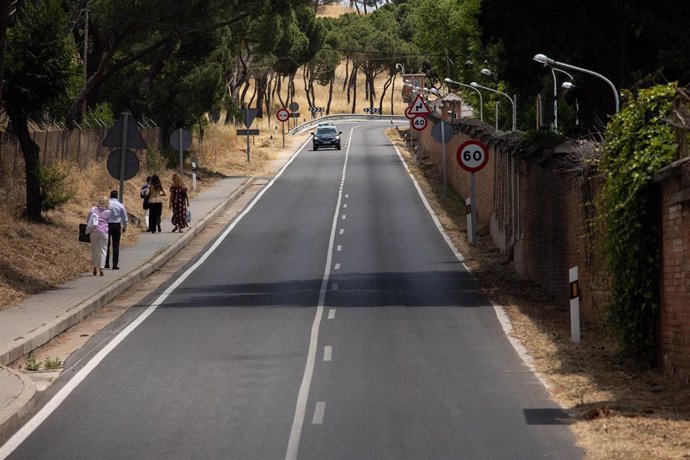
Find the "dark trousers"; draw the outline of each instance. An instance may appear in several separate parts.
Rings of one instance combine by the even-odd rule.
[[[149,203],[149,220],[148,231],[155,233],[160,225],[163,203]]]
[[[121,236],[121,223],[108,223],[108,241],[107,252],[105,262],[105,267],[109,267],[111,242],[112,242],[112,268],[118,267],[119,257],[119,252]]]

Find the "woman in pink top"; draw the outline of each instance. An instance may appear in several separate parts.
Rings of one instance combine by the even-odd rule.
[[[98,199],[97,205],[91,208],[88,213],[87,220],[87,224],[90,220],[92,215],[98,216],[98,225],[92,229],[90,233],[92,266],[94,275],[100,274],[100,276],[104,276],[103,268],[106,255],[108,238],[108,221],[110,217],[109,200],[107,197],[103,196]]]

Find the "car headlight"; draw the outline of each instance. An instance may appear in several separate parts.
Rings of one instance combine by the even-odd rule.
[[[336,140],[340,140],[340,136],[337,136],[333,139]]]

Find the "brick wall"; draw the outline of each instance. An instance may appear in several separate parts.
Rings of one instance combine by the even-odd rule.
[[[685,158],[669,166],[656,175],[660,190],[660,198],[662,234],[661,312],[660,313],[660,352],[663,365],[667,372],[690,383],[690,158]]]
[[[601,322],[600,310],[605,303],[607,293],[605,281],[596,276],[593,246],[597,232],[595,198],[601,186],[601,177],[588,177],[585,169],[577,168],[577,162],[567,161],[581,147],[571,142],[534,152],[520,152],[518,135],[496,133],[492,127],[474,120],[463,119],[455,124],[456,135],[446,146],[446,164],[449,186],[465,199],[470,193],[470,175],[459,167],[455,155],[460,144],[468,139],[476,139],[488,145],[491,157],[488,165],[477,176],[478,191],[477,218],[479,227],[488,228],[493,241],[502,253],[512,257],[517,272],[538,283],[565,307],[569,299],[567,287],[569,268],[575,266],[579,269],[582,319],[586,323]],[[690,158],[685,157],[656,174],[659,185],[662,238],[661,303],[659,340],[660,355],[664,368],[671,374],[690,383]],[[419,150],[422,157],[427,155],[441,172],[441,146],[432,139],[428,128],[419,135]]]
[[[587,237],[586,231],[591,206],[594,184],[581,170],[565,168],[562,160],[572,153],[574,144],[564,144],[545,151],[528,153],[520,151],[521,136],[515,133],[497,134],[491,126],[475,121],[463,120],[455,125],[458,132],[446,146],[446,164],[449,186],[465,199],[470,193],[470,174],[460,168],[456,160],[456,152],[460,144],[469,139],[479,140],[489,147],[490,157],[488,165],[477,174],[477,219],[479,228],[487,228],[495,245],[504,254],[512,258],[517,272],[535,281],[556,298],[560,305],[567,307],[569,301],[568,272],[570,267],[578,266],[581,290],[581,312],[584,322],[600,321],[596,303],[597,294],[591,288],[591,238]],[[440,172],[442,168],[441,145],[434,141],[428,129],[419,135],[420,153],[429,156]]]

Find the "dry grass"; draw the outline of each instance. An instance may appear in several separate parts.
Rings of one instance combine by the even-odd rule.
[[[569,312],[556,306],[551,297],[533,283],[518,276],[503,256],[494,248],[486,231],[479,231],[479,243],[475,247],[467,244],[463,200],[453,193],[444,196],[440,174],[432,164],[415,165],[402,140],[400,131],[389,129],[389,135],[406,157],[411,169],[442,224],[479,282],[482,293],[496,303],[503,306],[512,324],[512,335],[524,345],[533,359],[535,368],[549,384],[553,398],[573,416],[572,428],[581,446],[586,449],[587,459],[661,459],[690,458],[690,386],[666,377],[655,369],[645,368],[620,356],[605,330],[584,328],[579,347],[570,343]]]
[[[329,17],[333,18],[338,17],[345,14],[350,13],[357,12],[355,10],[343,5],[338,4],[334,5],[320,5],[317,9],[317,17]]]

